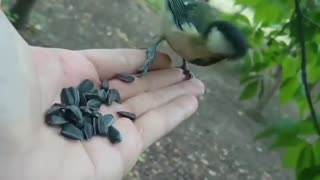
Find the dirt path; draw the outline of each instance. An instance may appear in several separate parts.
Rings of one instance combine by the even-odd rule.
[[[272,179],[279,180],[292,179],[287,171],[282,168],[280,156],[275,152],[267,153],[265,145],[253,141],[252,137],[261,130],[261,126],[245,115],[244,110],[252,103],[242,103],[237,100],[239,93],[238,72],[235,70],[237,65],[220,64],[213,67],[201,69],[191,66],[197,77],[204,81],[207,87],[206,95],[201,102],[199,112],[179,127],[173,132],[151,147],[142,155],[137,165],[126,179],[161,180],[200,180],[204,179],[223,180],[267,180]],[[21,33],[32,45],[37,45],[73,49],[96,48],[109,48],[146,47],[156,32],[157,28],[153,23],[155,16],[147,11],[144,5],[136,0],[103,0],[87,1],[65,0],[43,0],[38,2],[32,17],[32,23],[37,24],[34,29],[30,29]],[[279,112],[274,109],[269,108],[266,113],[270,118],[279,116]],[[173,55],[164,45],[163,50]]]

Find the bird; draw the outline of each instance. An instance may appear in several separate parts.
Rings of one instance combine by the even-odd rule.
[[[155,60],[159,45],[163,42],[166,41],[171,48],[182,58],[182,65],[179,67],[182,68],[185,75],[187,75],[188,79],[194,77],[188,67],[188,63],[198,66],[209,66],[227,59],[239,59],[245,56],[248,50],[249,46],[248,40],[245,34],[233,23],[222,18],[221,19],[220,11],[207,2],[192,0],[163,0],[164,5],[160,13],[160,19],[159,23],[160,27],[160,32],[156,37],[155,41],[147,48],[147,60],[140,69],[140,75],[143,76],[147,75],[151,66]]]

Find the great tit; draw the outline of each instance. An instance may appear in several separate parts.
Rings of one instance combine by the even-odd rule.
[[[183,69],[185,74],[190,78],[192,77],[191,73],[187,65],[187,61],[194,65],[203,66],[208,66],[219,62],[226,59],[237,59],[242,57],[247,54],[248,44],[246,36],[232,23],[221,19],[218,10],[206,2],[193,0],[163,0],[165,5],[161,12],[160,34],[152,45],[152,46],[147,49],[147,62],[142,66],[141,73],[142,77],[147,74],[150,67],[155,60],[157,48],[161,42],[166,41],[175,52],[182,57],[183,61],[181,68]]]

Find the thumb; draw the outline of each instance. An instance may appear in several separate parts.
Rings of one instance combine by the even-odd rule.
[[[40,95],[34,68],[28,45],[22,38],[10,23],[4,13],[0,10],[0,52],[0,134],[1,140],[9,140],[10,143],[17,142],[25,142],[26,137],[31,136],[35,127],[34,122],[36,122],[35,118],[41,118],[40,111],[36,111],[40,108]]]

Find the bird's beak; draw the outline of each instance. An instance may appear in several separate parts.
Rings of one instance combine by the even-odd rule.
[[[209,66],[217,63],[225,59],[225,57],[223,56],[214,56],[216,57],[205,58],[201,58],[190,60],[188,61],[192,64],[199,66]]]

